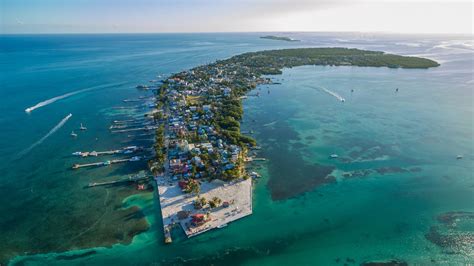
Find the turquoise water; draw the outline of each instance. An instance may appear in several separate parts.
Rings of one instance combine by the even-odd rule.
[[[19,246],[17,253],[60,249],[67,241],[94,226],[117,226],[122,221],[113,215],[117,208],[140,206],[151,228],[135,237],[130,245],[117,244],[110,248],[94,247],[68,252],[16,257],[13,262],[29,264],[154,264],[299,265],[330,265],[357,264],[371,260],[399,259],[418,264],[474,262],[473,238],[459,238],[455,245],[439,246],[426,238],[432,226],[444,230],[436,216],[451,211],[474,211],[473,150],[473,45],[469,38],[452,36],[421,36],[334,34],[293,34],[301,43],[258,39],[258,34],[165,34],[161,35],[89,35],[1,36],[0,135],[0,157],[1,241],[5,247]],[[68,170],[77,159],[68,155],[77,150],[103,150],[128,145],[127,136],[110,134],[108,127],[113,119],[122,117],[114,107],[124,105],[121,100],[147,95],[134,89],[135,84],[144,83],[160,74],[167,74],[243,52],[295,46],[341,46],[380,50],[402,54],[426,56],[441,62],[441,67],[428,70],[308,66],[285,70],[283,75],[271,77],[282,84],[261,87],[261,97],[244,101],[245,116],[242,126],[252,131],[262,148],[260,155],[269,161],[256,167],[263,176],[254,186],[254,215],[223,228],[188,240],[177,230],[174,244],[167,246],[163,244],[159,211],[155,193],[139,193],[130,188],[110,188],[105,190],[84,190],[83,186],[92,181],[114,179],[145,169],[145,164],[76,171]],[[44,136],[69,113],[74,114],[62,127],[25,155],[17,159],[19,153]],[[71,92],[93,88],[25,114],[24,109],[42,101]],[[466,220],[457,228],[449,228],[448,234],[472,236],[473,220]],[[320,183],[322,169],[333,169],[334,182]],[[73,140],[69,134],[82,122],[90,129]],[[345,98],[344,104],[320,88],[322,87]],[[104,208],[113,220],[102,218]],[[132,144],[150,145],[147,141],[136,141]],[[329,154],[339,154],[339,159],[329,159]],[[458,154],[464,155],[463,160],[455,160]]]

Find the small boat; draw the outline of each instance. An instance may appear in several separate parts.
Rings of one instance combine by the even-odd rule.
[[[81,156],[82,154],[82,152],[75,152],[71,154],[74,156]]]
[[[339,101],[344,102],[345,102],[345,99],[343,98]]]
[[[123,129],[127,127],[126,125],[111,125],[109,128],[110,130],[115,129]]]
[[[129,159],[131,160],[128,161],[132,162],[136,161],[140,161],[142,159],[138,156],[135,156]]]
[[[222,224],[216,227],[218,228],[221,229],[219,228],[223,228],[229,225],[226,223],[224,224]]]
[[[260,178],[261,177],[260,174],[259,174],[256,172],[251,172],[250,175],[252,178]]]
[[[332,159],[338,158],[338,155],[336,154],[331,154],[330,157]]]
[[[463,159],[463,155],[457,155],[456,159],[458,160]]]
[[[82,122],[80,125],[80,130],[85,131],[83,130],[87,130],[87,128],[83,126]]]
[[[140,85],[142,84],[136,86],[137,89],[145,89],[145,90],[149,88],[147,85]]]
[[[70,135],[73,137],[77,137],[77,135],[73,130]]]

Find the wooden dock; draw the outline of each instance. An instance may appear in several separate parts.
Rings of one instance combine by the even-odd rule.
[[[136,122],[138,123],[126,124],[114,124],[109,127],[110,130],[120,130],[133,129],[139,127],[143,128],[146,127],[152,127],[156,124],[152,122]]]
[[[148,127],[135,128],[127,129],[117,130],[113,130],[112,133],[120,133],[136,131],[147,131],[154,130],[158,128],[157,126],[146,126]]]
[[[89,183],[87,187],[89,188],[94,187],[101,186],[112,185],[122,183],[130,182],[134,182],[142,180],[150,179],[152,177],[150,176],[129,176],[128,178],[124,179],[117,180],[104,182],[97,182]]]
[[[98,151],[84,152],[77,152],[73,153],[74,156],[85,157],[93,156],[94,157],[106,155],[125,154],[127,154],[139,152],[144,150],[143,147],[133,146],[128,146],[130,147],[125,147],[116,150],[102,151],[96,152]]]
[[[246,162],[259,161],[266,161],[266,158],[261,158],[251,157],[248,157],[244,158],[245,163]]]
[[[88,167],[107,166],[113,164],[115,164],[127,162],[131,162],[133,157],[132,158],[122,159],[111,160],[109,161],[99,162],[84,164],[74,164],[72,167],[72,169],[77,169],[87,167]]]

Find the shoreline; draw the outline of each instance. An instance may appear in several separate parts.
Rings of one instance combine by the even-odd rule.
[[[296,49],[270,50],[242,54],[175,74],[162,81],[162,85],[157,88],[155,117],[162,126],[156,131],[155,158],[149,162],[150,170],[154,173],[157,184],[164,229],[165,243],[172,243],[171,228],[179,223],[187,236],[191,237],[212,229],[225,227],[227,223],[248,215],[252,213],[252,194],[233,197],[224,193],[208,193],[212,190],[221,190],[216,186],[209,189],[210,183],[218,181],[231,188],[234,196],[242,192],[236,184],[251,178],[245,170],[246,162],[253,161],[247,157],[247,150],[256,145],[256,141],[241,132],[240,126],[243,116],[242,99],[259,84],[273,84],[272,79],[261,76],[281,74],[282,69],[306,65],[367,66],[398,68],[427,68],[439,66],[437,62],[428,59],[387,54],[383,52],[341,48],[300,48]],[[218,211],[223,199],[225,208],[229,208],[229,202],[237,202],[234,211],[245,214],[228,220],[229,212],[223,214]],[[260,97],[258,91],[255,96]],[[242,210],[246,206],[250,208]]]

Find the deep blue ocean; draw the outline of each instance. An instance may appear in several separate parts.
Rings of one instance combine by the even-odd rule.
[[[285,33],[302,42],[290,42],[262,39],[258,33],[205,34],[0,35],[0,262],[23,265],[102,265],[106,264],[163,265],[357,265],[369,261],[399,260],[421,265],[474,263],[474,45],[472,36],[363,34],[359,33]],[[243,129],[252,131],[262,149],[259,155],[269,160],[254,167],[263,177],[255,182],[253,215],[221,229],[187,240],[179,233],[172,245],[164,246],[157,195],[153,192],[140,192],[130,188],[83,189],[89,182],[111,180],[128,176],[146,168],[146,162],[90,169],[70,170],[73,163],[98,160],[72,158],[71,153],[80,150],[108,150],[130,145],[152,146],[152,138],[110,133],[109,127],[113,120],[141,117],[147,108],[122,101],[142,97],[151,97],[153,93],[137,90],[135,86],[180,71],[245,52],[295,47],[335,47],[357,48],[424,57],[438,61],[442,66],[426,70],[359,67],[305,66],[285,70],[283,74],[270,77],[281,84],[259,87],[261,97],[249,97],[244,103]],[[149,230],[134,237],[132,243],[101,247],[102,239],[122,241],[127,237],[105,230],[110,227],[128,232],[135,222],[147,220]],[[330,167],[337,182],[322,185],[315,179],[321,167]],[[133,206],[140,207],[133,218],[121,216],[120,211]],[[44,105],[28,114],[23,110],[45,101]],[[87,131],[79,131],[80,122],[87,126]],[[330,154],[338,154],[338,159],[330,159]],[[71,138],[71,130],[79,135]]]

